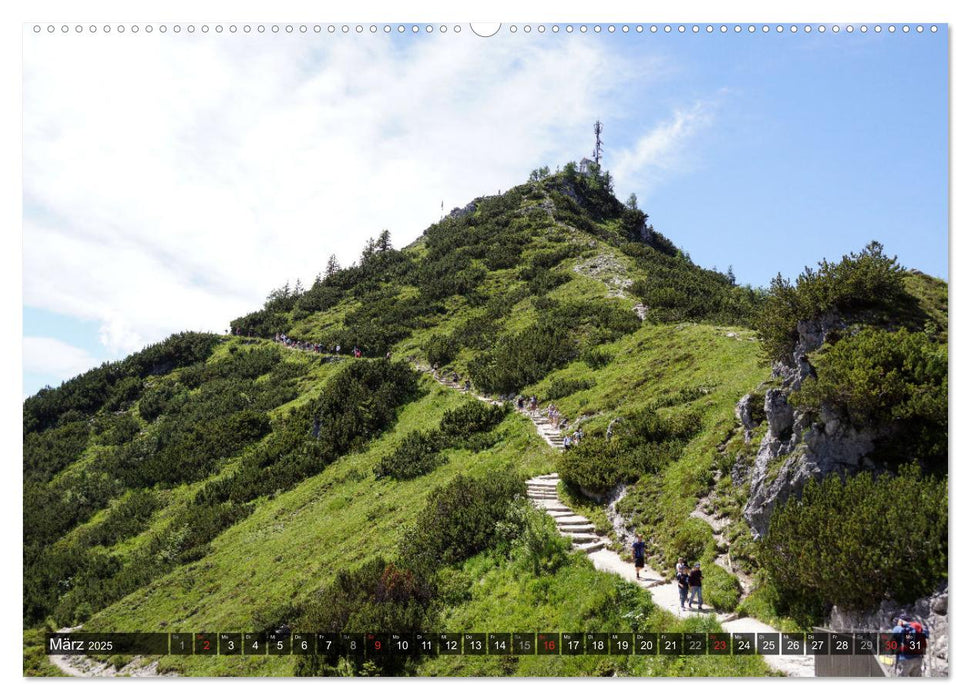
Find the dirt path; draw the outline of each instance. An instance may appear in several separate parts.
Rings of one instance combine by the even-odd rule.
[[[169,677],[177,674],[163,674],[158,672],[158,659],[146,663],[147,659],[141,656],[134,656],[129,663],[120,668],[115,668],[113,664],[96,660],[90,657],[81,655],[48,655],[47,659],[63,673],[68,676],[77,677]],[[59,633],[69,633],[79,631],[81,627],[59,629]]]
[[[67,655],[50,655],[47,659],[66,675],[74,677],[152,677],[175,676],[175,674],[162,674],[158,672],[158,659],[147,663],[145,658],[136,656],[126,665],[117,669],[111,664],[107,662],[100,662],[87,656]]]
[[[733,613],[719,612],[709,607],[687,610],[681,608],[677,585],[649,567],[642,568],[641,579],[637,578],[632,564],[623,560],[617,553],[607,548],[608,540],[596,534],[594,525],[585,517],[577,514],[560,500],[557,491],[559,477],[556,472],[531,478],[527,482],[527,495],[536,507],[552,517],[561,535],[570,539],[574,548],[584,552],[598,570],[616,574],[649,590],[653,600],[659,607],[680,618],[702,614],[713,614],[726,633],[776,633],[780,631],[765,623]],[[814,677],[814,658],[809,655],[798,656],[771,655],[763,657],[769,667],[790,676]],[[531,420],[538,435],[554,450],[563,451],[563,435],[541,412],[515,409]],[[492,404],[501,402],[466,389],[463,378],[453,373],[437,373],[427,366],[413,361],[414,368],[429,375],[440,384]],[[690,515],[703,520],[711,526],[716,537],[723,539],[722,532],[728,522],[710,515],[700,506]],[[716,563],[737,576],[727,558],[720,558]],[[739,578],[747,590],[751,581]]]
[[[561,535],[570,539],[574,548],[584,552],[598,570],[612,573],[648,589],[656,605],[679,618],[712,613],[726,633],[771,633],[779,631],[755,619],[717,611],[709,607],[687,610],[682,609],[677,585],[649,567],[642,569],[639,580],[631,562],[624,561],[617,553],[607,548],[609,541],[596,535],[594,525],[586,518],[577,514],[559,499],[557,488],[560,480],[557,472],[527,479],[527,495],[536,507],[552,517]],[[769,655],[763,657],[769,667],[790,676],[803,677],[814,677],[814,658],[809,655],[795,656]],[[563,436],[540,412],[520,411],[532,421],[537,432],[551,448],[563,451]],[[699,508],[691,514],[709,523],[718,538],[728,522],[713,517]],[[456,382],[453,378],[436,376],[429,368],[416,365],[421,371],[429,373],[442,385],[465,392],[461,377]],[[472,396],[491,403],[500,403],[492,399],[467,391]],[[723,560],[715,563],[731,571],[730,562]]]

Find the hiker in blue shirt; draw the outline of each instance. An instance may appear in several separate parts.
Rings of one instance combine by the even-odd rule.
[[[644,565],[644,560],[645,544],[642,535],[638,534],[632,548],[636,577],[640,581],[640,572]]]
[[[895,666],[895,675],[899,677],[920,677],[922,668],[923,656],[922,652],[925,644],[925,638],[922,624],[918,622],[909,620],[904,617],[898,617],[896,624],[892,631],[897,644],[897,650]]]

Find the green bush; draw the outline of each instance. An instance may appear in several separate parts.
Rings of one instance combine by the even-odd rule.
[[[510,410],[504,405],[489,404],[479,400],[469,400],[457,408],[448,410],[444,413],[440,423],[439,429],[449,445],[459,445],[465,440],[471,438],[474,434],[488,432],[500,424]]]
[[[503,519],[514,496],[525,494],[525,484],[517,475],[501,472],[494,472],[478,479],[460,475],[430,493],[414,527],[408,532],[401,544],[401,559],[410,566],[423,570],[433,570],[440,566],[458,562],[490,547],[497,542],[496,524]]]
[[[741,589],[737,578],[710,560],[702,562],[703,580],[702,593],[705,604],[711,606],[720,611],[734,611],[738,605],[741,595]]]
[[[176,407],[179,401],[185,401],[188,397],[184,387],[177,383],[166,381],[157,384],[144,392],[139,402],[138,409],[139,414],[148,424],[154,421],[161,415]]]
[[[475,350],[486,350],[491,346],[499,331],[499,325],[488,315],[476,315],[461,325],[450,336],[459,347],[465,347]],[[493,313],[494,318],[501,317],[509,309],[499,309]],[[492,301],[502,300],[502,297],[495,297]]]
[[[396,284],[379,284],[374,289],[361,293],[360,304],[345,315],[343,327],[323,334],[320,338],[324,345],[330,347],[338,344],[345,348],[357,347],[367,356],[383,356],[396,343],[410,334],[413,330],[429,325],[429,319],[442,312],[445,308],[437,301],[400,294]]]
[[[211,474],[218,460],[232,456],[246,446],[260,439],[270,431],[269,418],[262,412],[244,410],[193,425],[174,434],[172,440],[157,449],[152,438],[137,441],[96,461],[97,467],[130,487],[138,488],[156,485],[173,485],[197,481]]]
[[[142,430],[139,423],[129,412],[118,414],[101,414],[95,422],[95,433],[100,443],[104,445],[119,446],[131,441]]]
[[[616,433],[611,440],[593,435],[585,437],[579,444],[564,452],[560,459],[559,473],[564,482],[593,494],[603,495],[620,483],[633,483],[645,474],[653,473],[679,457],[686,443],[701,427],[700,419],[693,412],[682,412],[662,419],[654,410],[644,409],[627,417],[617,424]]]
[[[239,346],[231,346],[228,358],[207,365],[206,370],[207,377],[255,379],[265,374],[269,374],[281,360],[281,350],[277,347],[264,345],[251,348],[239,348]]]
[[[418,393],[417,374],[406,363],[371,360],[347,364],[330,379],[316,399],[279,419],[270,438],[242,457],[240,468],[230,476],[212,482],[203,487],[195,499],[200,505],[232,501],[243,504],[261,496],[290,489],[302,480],[318,473],[339,457],[358,449],[393,425],[400,407],[414,399]]]
[[[922,475],[915,465],[902,468],[897,475],[885,474],[875,477],[866,471],[843,481],[836,475],[807,483],[800,498],[793,497],[773,511],[767,535],[760,541],[759,558],[789,612],[810,617],[824,613],[830,604],[849,610],[869,610],[888,598],[907,603],[931,592],[948,574],[948,504],[947,481]]]
[[[583,352],[580,359],[592,369],[596,370],[607,366],[613,359],[613,354],[601,348],[596,347],[592,347]]]
[[[96,525],[83,533],[82,540],[86,546],[109,546],[126,539],[142,531],[148,523],[153,513],[160,506],[160,499],[155,492],[147,490],[137,490],[131,492],[111,509],[107,516]]]
[[[23,478],[41,482],[45,482],[81,456],[87,446],[89,438],[89,429],[86,421],[71,423],[39,433],[25,434],[23,442]]]
[[[576,355],[576,344],[567,329],[554,323],[541,322],[517,333],[501,336],[493,349],[475,357],[469,365],[469,372],[476,387],[487,393],[513,393],[541,379],[551,371],[568,363]]]
[[[689,564],[699,561],[710,560],[714,542],[710,526],[698,518],[686,517],[678,523],[677,528],[664,529],[661,534],[663,550],[667,556],[665,563],[669,568],[673,568],[678,557],[684,557]],[[709,566],[704,571],[706,578],[703,584],[708,585],[707,577]]]
[[[440,367],[449,364],[456,356],[460,349],[459,343],[455,340],[454,336],[449,336],[437,334],[431,337],[426,344],[425,349],[425,355],[430,365]]]
[[[509,411],[505,406],[487,404],[478,400],[472,400],[455,409],[451,409],[445,412],[438,428],[432,430],[411,432],[398,444],[393,452],[386,456],[374,468],[376,478],[388,476],[397,479],[410,479],[431,472],[446,460],[439,452],[447,448],[485,449],[492,444],[483,434],[491,430],[500,423]]]
[[[550,381],[549,385],[545,393],[546,400],[556,400],[572,394],[592,388],[595,384],[594,380],[584,379],[569,379],[557,377]]]
[[[496,530],[498,542],[497,549],[506,550],[508,554],[524,564],[532,575],[540,576],[553,574],[566,563],[570,550],[570,545],[567,539],[561,536],[552,520],[532,506],[524,499],[516,499],[509,507],[504,518],[496,525]]]
[[[649,228],[646,244],[632,243],[622,246],[624,252],[635,259],[638,269],[645,276],[636,278],[630,289],[648,309],[647,319],[657,322],[699,321],[706,320],[715,323],[728,323],[742,325],[751,325],[765,294],[749,287],[736,286],[733,278],[728,274],[699,267],[654,230]]]
[[[121,361],[102,365],[65,382],[57,389],[45,388],[23,402],[23,427],[25,433],[40,432],[57,424],[62,415],[74,414],[75,419],[92,416],[109,402],[118,404],[135,399],[142,383],[136,380],[155,375],[166,374],[179,367],[185,367],[205,360],[220,341],[216,334],[182,333],[171,336],[163,342],[151,345]]]
[[[399,564],[392,563],[379,556],[355,570],[341,569],[333,582],[317,593],[305,607],[298,623],[298,628],[337,633],[341,632],[358,633],[389,631],[403,633],[426,632],[434,627],[437,620],[436,587],[433,579]],[[415,662],[406,655],[387,653],[365,661],[363,655],[349,655],[343,659],[327,654],[300,657],[296,672],[297,676],[334,676],[344,672],[356,675],[402,675],[407,667]]]
[[[376,478],[389,477],[401,480],[414,478],[432,471],[446,460],[439,452],[442,440],[440,431],[435,430],[427,431],[414,431],[410,433],[398,444],[393,452],[381,459],[374,469]]]
[[[826,347],[815,360],[817,378],[808,378],[790,400],[794,405],[817,412],[824,406],[836,411],[857,426],[874,428],[891,435],[880,447],[880,453],[895,464],[916,459],[937,472],[946,473],[948,450],[948,347],[936,343],[923,333],[912,333],[904,329],[894,332],[868,328]]]
[[[892,315],[902,306],[907,295],[904,284],[905,272],[895,259],[883,255],[883,246],[874,240],[859,253],[844,256],[839,263],[820,262],[816,271],[808,268],[799,276],[795,285],[778,275],[771,283],[769,294],[756,320],[756,325],[765,351],[770,359],[791,363],[793,346],[798,339],[797,324],[801,321],[813,320],[829,312],[848,314],[870,311],[889,311]]]

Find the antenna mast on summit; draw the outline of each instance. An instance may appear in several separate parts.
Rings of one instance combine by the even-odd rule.
[[[602,144],[601,136],[603,128],[603,124],[599,120],[595,123],[594,128],[596,141],[595,142],[595,148],[593,152],[593,159],[598,165],[601,163],[603,142]]]

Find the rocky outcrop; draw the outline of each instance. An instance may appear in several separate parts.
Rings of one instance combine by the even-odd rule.
[[[748,443],[751,438],[753,430],[765,420],[766,416],[764,409],[764,397],[758,394],[750,393],[743,396],[736,405],[735,410],[736,419],[741,423],[745,432],[745,442]]]
[[[477,207],[477,200],[473,200],[463,207],[459,208],[460,207],[453,208],[449,213],[446,218],[456,218],[468,215],[474,213]]]
[[[574,265],[573,269],[576,273],[601,282],[607,287],[607,295],[613,297],[623,297],[632,282],[626,263],[608,251],[584,259]]]
[[[940,588],[931,595],[920,599],[910,605],[902,606],[893,601],[885,601],[878,609],[863,613],[854,613],[834,608],[828,617],[826,626],[833,631],[842,632],[889,632],[894,625],[894,620],[902,616],[908,619],[915,619],[924,626],[928,641],[928,649],[924,659],[922,676],[945,677],[949,675],[948,584],[942,584]]]
[[[789,403],[789,398],[805,379],[816,375],[808,356],[836,333],[845,330],[846,324],[834,314],[828,314],[816,320],[800,322],[797,326],[798,337],[789,363],[775,363],[772,374],[781,381],[781,385],[766,392],[763,406],[768,429],[760,445],[752,467],[746,471],[750,481],[749,499],[744,509],[744,516],[755,534],[762,537],[766,532],[773,509],[782,504],[791,496],[799,497],[805,484],[811,479],[820,479],[832,473],[847,475],[875,466],[867,457],[873,450],[878,435],[873,429],[857,428],[824,405],[818,416],[799,411]],[[740,402],[735,411],[746,430],[750,430],[745,421],[746,407]],[[751,421],[751,397],[742,397],[748,401],[748,416]]]

